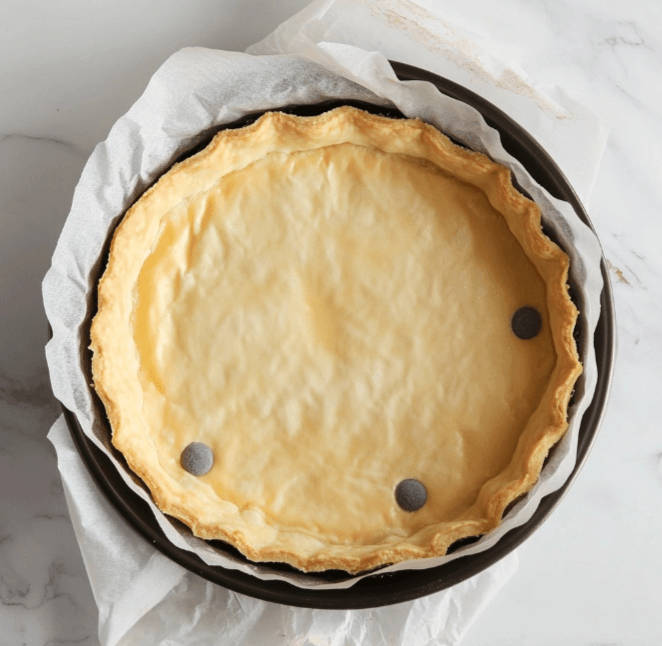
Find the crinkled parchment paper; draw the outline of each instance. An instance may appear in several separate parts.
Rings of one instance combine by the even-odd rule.
[[[298,587],[350,587],[358,578],[334,584],[269,570],[223,554],[196,537],[180,524],[174,525],[154,506],[147,492],[119,465],[109,450],[110,439],[89,391],[86,347],[89,343],[85,323],[95,289],[100,259],[110,231],[129,205],[185,151],[196,145],[208,130],[254,112],[295,104],[310,104],[336,98],[361,100],[396,108],[409,117],[420,117],[474,150],[479,150],[512,170],[520,186],[541,206],[545,223],[571,257],[572,275],[582,313],[584,370],[570,414],[570,428],[551,455],[535,488],[511,509],[501,526],[475,543],[444,557],[399,563],[379,572],[426,568],[492,547],[505,532],[529,520],[543,496],[561,487],[574,468],[580,419],[591,401],[597,378],[592,336],[599,317],[602,282],[599,265],[601,252],[597,239],[566,203],[560,202],[535,183],[523,167],[502,148],[499,137],[474,109],[441,94],[426,82],[399,82],[384,55],[369,49],[379,49],[392,58],[429,69],[450,78],[464,75],[479,61],[485,70],[508,70],[508,64],[472,45],[473,58],[467,57],[469,38],[455,28],[453,41],[450,24],[408,2],[373,3],[368,0],[319,0],[283,25],[267,39],[249,50],[253,55],[197,48],[184,49],[169,58],[152,78],[143,96],[114,126],[107,140],[96,147],[84,170],[43,287],[45,306],[54,335],[46,350],[54,393],[78,418],[86,434],[113,460],[131,489],[148,502],[166,536],[178,547],[196,552],[207,564],[237,569],[263,579],[285,579]],[[501,107],[533,133],[552,133],[564,157],[581,160],[582,198],[586,199],[601,156],[605,133],[598,119],[573,99],[563,102],[561,90],[549,98],[539,93],[512,93],[512,106],[504,105],[503,87],[496,89]],[[85,509],[87,503],[95,505],[100,498],[79,498],[80,531],[84,531],[86,513],[92,518],[99,509]],[[104,554],[87,545],[84,550],[88,564]],[[559,131],[569,135],[562,146],[557,142]],[[465,608],[469,616],[477,606],[475,600]],[[79,494],[69,489],[70,505]],[[489,83],[489,76],[482,75],[480,83]]]

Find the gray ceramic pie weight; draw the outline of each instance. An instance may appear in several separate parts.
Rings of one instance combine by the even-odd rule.
[[[182,466],[185,470],[193,475],[198,476],[204,475],[210,471],[212,467],[214,459],[213,453],[210,447],[203,443],[199,442],[192,442],[182,452],[180,461]]]
[[[427,500],[427,491],[424,485],[419,481],[415,479],[405,479],[398,484],[395,490],[395,496],[397,504],[405,511],[413,512],[423,507]]]

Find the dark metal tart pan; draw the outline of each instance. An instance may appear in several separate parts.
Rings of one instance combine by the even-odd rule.
[[[408,601],[448,588],[481,572],[511,552],[539,527],[567,492],[587,457],[604,415],[612,377],[615,349],[615,324],[613,299],[605,258],[600,264],[605,285],[601,297],[601,314],[594,337],[598,371],[598,381],[593,401],[584,415],[579,433],[577,464],[564,486],[545,497],[529,521],[507,533],[496,545],[480,553],[462,557],[439,567],[368,576],[347,589],[305,589],[280,581],[264,581],[236,570],[207,565],[196,555],[173,545],[161,531],[148,505],[127,486],[111,462],[83,432],[74,414],[64,408],[65,417],[78,451],[97,485],[127,523],[145,540],[171,559],[190,571],[212,582],[238,592],[272,602],[313,608],[346,609],[376,607]],[[526,131],[495,106],[466,88],[422,69],[392,61],[393,69],[401,80],[429,81],[442,93],[472,106],[482,114],[487,123],[499,132],[505,149],[522,163],[536,181],[557,198],[569,202],[583,222],[593,229],[587,214],[570,184],[554,161]],[[334,101],[311,106],[286,106],[281,110],[301,115],[318,114],[346,103],[377,113],[395,117],[402,116],[397,111],[354,101]],[[336,571],[306,574],[324,582],[346,579],[351,575]],[[176,161],[202,149],[221,127],[207,133],[199,145]],[[89,333],[81,342],[81,352],[90,360]],[[213,545],[243,559],[234,548],[215,541]],[[247,117],[226,127],[240,127],[257,118],[260,114]],[[106,420],[102,404],[91,388],[101,418]],[[293,571],[287,565],[269,564],[270,570]],[[96,308],[94,302],[88,314],[87,332]],[[575,335],[581,340],[581,314]]]

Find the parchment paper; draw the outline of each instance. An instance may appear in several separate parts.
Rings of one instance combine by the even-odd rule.
[[[376,38],[386,48],[393,34],[393,14],[401,6],[411,11],[412,3],[381,3],[391,7],[389,17],[374,11],[374,3],[359,0],[323,1],[315,3],[276,31],[274,36],[250,51],[269,51],[270,57],[196,48],[180,50],[155,73],[142,97],[115,125],[106,141],[98,145],[86,166],[74,196],[73,205],[43,284],[45,306],[54,334],[46,349],[54,393],[78,418],[84,430],[102,450],[107,450],[109,440],[89,394],[82,350],[88,343],[83,326],[95,285],[92,279],[109,231],[128,205],[168,167],[177,154],[197,144],[200,133],[216,125],[231,122],[247,113],[293,104],[315,103],[332,98],[358,99],[399,108],[405,115],[421,117],[475,150],[480,150],[512,170],[519,183],[541,206],[545,222],[571,256],[573,277],[579,289],[584,320],[584,372],[572,410],[570,429],[556,448],[535,488],[512,509],[500,527],[475,543],[445,557],[400,563],[380,572],[433,566],[492,546],[508,530],[529,520],[542,497],[564,484],[574,465],[580,420],[593,395],[597,376],[592,338],[599,315],[599,297],[603,282],[599,271],[600,247],[593,233],[581,223],[570,206],[549,196],[501,146],[498,134],[486,126],[478,112],[439,93],[432,85],[420,82],[399,82],[383,54],[356,47],[365,41],[370,47]],[[225,556],[190,534],[186,529],[172,524],[152,505],[150,497],[128,474],[123,474],[128,484],[152,506],[160,526],[174,545],[195,551],[208,563],[239,569],[264,579],[284,579],[303,587],[349,587],[357,578],[333,585],[273,572]],[[540,123],[557,120],[582,122],[584,135],[566,140],[567,154],[583,159],[589,175],[597,169],[605,132],[598,119],[572,99],[566,107],[548,99],[554,110],[527,103],[523,115],[535,114]],[[394,58],[424,67],[431,50],[412,37]],[[450,73],[463,58],[462,52],[446,41],[446,50],[454,52],[455,59],[446,59]],[[507,65],[483,51],[481,59],[503,69]],[[297,54],[277,54],[291,47]],[[354,43],[329,42],[332,37]],[[509,111],[521,123],[518,113]]]
[[[97,487],[76,449],[65,421],[62,416],[47,435],[55,448],[73,526],[79,542],[99,612],[99,639],[103,646],[293,646],[450,646],[458,643],[478,614],[511,578],[519,566],[517,552],[513,552],[476,576],[453,587],[422,598],[383,608],[359,610],[320,610],[286,606],[254,599],[210,583],[179,566],[137,535],[119,516]]]

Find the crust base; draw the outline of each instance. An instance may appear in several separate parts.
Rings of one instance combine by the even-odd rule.
[[[391,120],[345,106],[314,118],[268,113],[246,129],[222,131],[204,151],[174,167],[131,208],[114,234],[107,268],[99,284],[99,308],[91,329],[94,385],[104,403],[113,431],[112,441],[149,488],[159,509],[185,522],[199,538],[227,540],[253,561],[284,561],[304,571],[340,569],[353,573],[404,560],[442,555],[457,539],[484,534],[499,525],[506,506],[534,486],[547,453],[566,431],[568,402],[581,367],[572,333],[578,313],[567,294],[568,257],[542,233],[539,207],[512,188],[509,172],[482,155],[455,146],[437,130],[417,120]],[[214,468],[205,476],[191,476],[179,464],[180,452],[192,441],[203,441],[214,450]],[[415,513],[397,507],[392,491],[404,478],[418,478],[428,489],[428,503]],[[543,315],[543,329],[533,340],[522,341],[510,331],[510,316],[520,306],[533,306]]]

